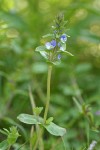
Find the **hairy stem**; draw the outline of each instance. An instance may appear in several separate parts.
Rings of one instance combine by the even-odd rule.
[[[47,100],[45,108],[44,117],[44,124],[46,121],[48,112],[50,100],[50,88],[51,76],[52,68],[51,64],[48,68],[48,72],[47,81]]]

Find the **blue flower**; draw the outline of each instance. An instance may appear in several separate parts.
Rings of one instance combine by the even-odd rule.
[[[50,43],[51,43],[52,48],[56,47],[56,40],[52,40]]]
[[[65,46],[59,42],[58,45],[58,46],[62,52],[63,51],[65,50]]]
[[[62,43],[65,43],[67,41],[67,37],[66,34],[62,34],[64,35],[61,35],[60,39]]]
[[[61,54],[57,54],[59,55],[57,57],[59,61],[61,58]]]
[[[51,43],[49,42],[48,41],[45,45],[48,50],[52,49],[51,48]]]
[[[56,40],[52,40],[51,42],[47,42],[45,45],[48,50],[52,49],[56,47]]]

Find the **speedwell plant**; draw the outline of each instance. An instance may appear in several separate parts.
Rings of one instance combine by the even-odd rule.
[[[61,127],[57,125],[53,122],[53,117],[48,118],[48,113],[50,101],[50,90],[51,74],[53,65],[56,65],[60,63],[61,59],[63,54],[67,54],[73,56],[71,53],[66,50],[66,43],[67,41],[69,36],[65,33],[65,29],[66,21],[64,21],[64,16],[61,14],[57,16],[54,21],[54,25],[52,27],[52,33],[48,34],[43,36],[43,39],[48,39],[43,45],[36,48],[36,52],[38,52],[45,58],[47,63],[48,63],[48,67],[47,84],[47,93],[46,104],[44,109],[44,115],[42,116],[40,116],[41,111],[43,110],[41,107],[37,107],[33,109],[33,111],[34,115],[24,114],[20,114],[18,117],[18,119],[22,122],[27,124],[36,125],[38,129],[37,135],[37,139],[35,144],[30,148],[36,150],[40,144],[39,144],[43,135],[44,128],[45,129],[51,134],[55,136],[61,136],[61,137],[66,133],[66,129]]]

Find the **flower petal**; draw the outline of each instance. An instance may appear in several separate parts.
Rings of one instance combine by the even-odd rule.
[[[54,48],[56,45],[56,40],[53,40],[50,42],[52,47]]]
[[[51,44],[52,43],[48,42],[45,44],[46,48],[50,50],[51,48]]]
[[[63,34],[60,38],[61,42],[64,43],[67,41],[67,37],[66,34]]]

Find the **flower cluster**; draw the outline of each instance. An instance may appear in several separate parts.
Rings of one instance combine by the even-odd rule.
[[[37,51],[39,51],[42,56],[46,59],[47,59],[48,62],[55,64],[55,63],[60,61],[61,57],[61,54],[64,53],[68,54],[72,56],[72,54],[70,52],[66,51],[66,43],[68,36],[65,32],[65,27],[64,27],[66,23],[64,20],[64,16],[60,14],[60,15],[57,16],[54,22],[54,25],[52,27],[53,32],[52,34],[48,34],[44,36],[43,37],[43,38],[47,38],[47,41],[49,42],[45,42],[44,46],[37,47],[36,50]]]
[[[50,50],[56,47],[57,45],[60,49],[61,50],[63,51],[64,50],[62,46],[61,47],[61,43],[65,43],[67,41],[67,37],[66,34],[62,34],[64,35],[61,35],[60,40],[61,41],[57,43],[56,40],[52,40],[51,42],[47,42],[45,45],[48,50]]]
[[[66,50],[65,49],[63,45],[64,44],[66,43],[67,39],[67,35],[66,34],[62,34],[60,37],[59,42],[56,41],[59,41],[55,39],[49,42],[46,42],[45,45],[46,49],[51,50],[55,49],[56,48],[57,48],[62,51]],[[61,56],[59,53],[57,57],[58,59],[59,61],[61,57]]]
[[[62,34],[59,39],[55,39],[49,42],[47,42],[45,44],[46,49],[48,49],[48,50],[53,50],[57,48],[58,50],[64,51],[65,49],[64,45],[66,43],[67,40],[67,35],[66,34]],[[59,61],[61,59],[61,54],[58,54],[57,57]],[[59,40],[59,41],[58,40]],[[58,41],[58,42],[57,42]]]

